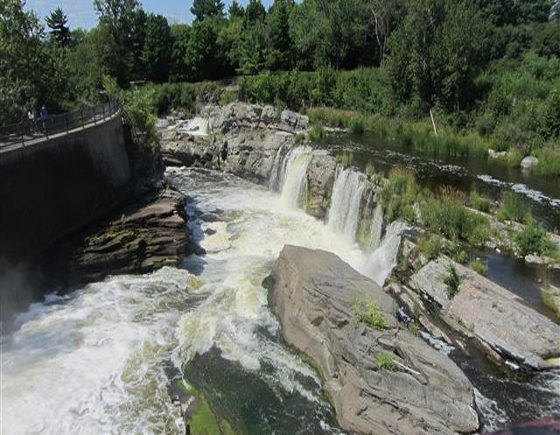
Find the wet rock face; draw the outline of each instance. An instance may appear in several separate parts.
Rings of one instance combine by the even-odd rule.
[[[121,212],[120,216],[103,223],[100,230],[84,237],[73,255],[71,263],[72,273],[80,281],[100,280],[109,274],[138,273],[150,272],[162,266],[177,264],[184,256],[199,250],[192,241],[186,229],[185,197],[176,191],[168,188],[161,192],[152,200],[146,200],[132,205]]]
[[[308,195],[307,212],[318,219],[322,219],[326,217],[330,203],[330,198],[335,179],[337,163],[335,158],[326,153],[324,154],[314,154],[308,168]]]
[[[215,106],[207,106],[202,109],[200,117],[207,119],[212,135],[193,135],[183,129],[181,123],[160,129],[159,135],[165,162],[168,166],[191,166],[225,170],[258,183],[264,184],[269,180],[275,158],[280,148],[293,145],[295,134],[308,128],[309,122],[308,117],[286,110],[281,113],[272,106],[251,105],[244,103],[232,103],[222,108]]]
[[[438,352],[400,326],[395,317],[396,302],[375,283],[357,272],[332,253],[290,246],[285,246],[273,269],[272,305],[282,324],[282,333],[287,342],[313,359],[319,365],[327,389],[335,407],[340,424],[345,430],[367,434],[433,434],[468,433],[476,431],[480,425],[473,405],[474,394],[472,385],[456,365],[446,356]],[[385,323],[381,330],[359,322],[354,322],[356,300],[374,302]]]
[[[521,300],[512,293],[471,270],[443,257],[429,263],[411,277],[409,285],[416,293],[426,295],[442,308],[440,314],[443,320],[453,328],[467,335],[476,338],[489,355],[500,362],[509,361],[526,368],[539,370],[550,368],[551,364],[547,360],[560,356],[560,326],[541,314],[523,304]],[[454,297],[450,297],[445,279],[448,274],[449,264],[453,264],[460,278],[458,290]]]

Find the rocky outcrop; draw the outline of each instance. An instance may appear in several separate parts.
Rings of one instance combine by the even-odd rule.
[[[307,183],[308,187],[308,191],[307,212],[318,219],[322,219],[326,217],[330,204],[330,199],[335,179],[337,164],[336,159],[326,153],[315,153],[308,167]]]
[[[427,297],[441,307],[440,316],[452,328],[477,340],[490,357],[500,362],[508,361],[525,368],[540,370],[550,368],[552,359],[560,356],[560,326],[541,314],[523,304],[517,296],[473,271],[446,258],[441,258],[430,262],[410,278],[409,287],[417,293]],[[446,280],[451,263],[459,276],[459,284],[455,295],[451,296]]]
[[[367,434],[431,434],[470,433],[479,428],[478,416],[473,407],[473,387],[465,376],[453,362],[401,327],[395,318],[396,306],[394,300],[372,281],[361,275],[333,254],[291,246],[285,246],[273,269],[271,303],[282,324],[282,333],[287,342],[314,360],[320,367],[328,393],[332,399],[340,424],[345,430]],[[367,302],[384,321],[376,323],[378,329],[357,321],[356,301]]]

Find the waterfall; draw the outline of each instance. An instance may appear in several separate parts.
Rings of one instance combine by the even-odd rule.
[[[372,254],[368,258],[366,267],[367,271],[366,275],[370,277],[380,285],[383,286],[386,280],[390,275],[397,264],[397,259],[403,232],[409,227],[400,221],[394,221],[388,228],[384,238],[378,248],[374,250]]]
[[[381,241],[382,234],[383,228],[383,209],[381,205],[377,203],[374,213],[373,218],[371,224],[371,247],[374,249],[378,248]]]
[[[283,162],[282,157],[282,153],[285,146],[280,146],[275,156],[271,173],[269,184],[269,190],[276,191],[280,188],[279,184],[281,173],[280,175],[281,163]]]
[[[343,234],[349,239],[354,240],[359,222],[359,214],[362,197],[365,186],[365,179],[364,175],[351,169],[344,169],[338,172],[334,185],[328,217],[328,227],[335,232]]]
[[[312,149],[309,147],[297,147],[290,150],[283,159],[280,183],[282,187],[281,194],[283,202],[290,207],[294,208],[301,204],[306,193],[307,179],[307,169],[312,157]]]

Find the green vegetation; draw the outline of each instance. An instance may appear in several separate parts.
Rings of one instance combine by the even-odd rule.
[[[512,148],[507,151],[507,152],[505,156],[500,159],[504,162],[507,166],[515,168],[520,167],[521,162],[525,156],[525,155],[522,150],[521,150],[517,148]]]
[[[399,218],[412,223],[416,221],[416,213],[414,209],[414,205],[419,194],[419,187],[416,182],[414,174],[408,169],[397,167],[390,171],[388,178],[379,195],[379,200],[385,212],[384,217],[387,223]]]
[[[530,213],[526,204],[518,194],[511,192],[506,192],[502,195],[501,204],[496,215],[497,219],[502,222],[507,221],[513,221],[523,223],[527,221],[530,217]]]
[[[381,369],[393,372],[397,371],[398,367],[394,359],[393,355],[389,352],[385,351],[381,351],[378,355],[377,358],[377,362],[379,369]]]
[[[418,241],[416,247],[416,252],[425,256],[428,261],[434,260],[439,257],[441,252],[443,248],[442,241],[440,237],[433,235],[423,235]]]
[[[490,211],[491,206],[491,202],[489,199],[482,196],[475,190],[470,192],[469,202],[471,207],[479,211],[487,213]]]
[[[462,250],[454,250],[452,257],[454,261],[460,264],[465,264],[467,263],[469,259],[469,255],[466,251],[461,249]]]
[[[461,280],[455,267],[453,264],[449,264],[447,271],[447,274],[444,279],[444,282],[447,286],[447,291],[449,298],[453,298],[458,292]]]
[[[432,231],[445,237],[453,241],[459,240],[463,240],[476,246],[482,246],[490,237],[490,223],[487,217],[471,211],[464,206],[463,199],[457,196],[450,195],[449,192],[442,191],[439,197],[433,197],[426,200],[421,206],[422,220],[425,226]]]
[[[488,266],[480,260],[476,259],[477,260],[472,261],[469,265],[470,268],[479,274],[485,276],[488,270]]]
[[[523,228],[523,229],[515,234],[514,239],[519,255],[524,256],[530,255],[532,254],[540,256],[544,255],[554,257],[558,257],[557,248],[549,238],[548,234],[542,225],[532,218],[529,218],[527,223]]]
[[[385,317],[375,302],[360,300],[353,300],[352,305],[353,313],[351,322],[356,327],[359,323],[363,323],[375,329],[382,330],[386,327],[386,321]]]
[[[314,142],[319,142],[324,140],[326,135],[325,132],[324,128],[320,125],[316,125],[312,126],[308,133],[308,139]]]
[[[219,423],[211,409],[209,404],[203,395],[201,393],[198,397],[198,405],[195,413],[188,421],[192,434],[208,435],[221,433],[221,431]]]

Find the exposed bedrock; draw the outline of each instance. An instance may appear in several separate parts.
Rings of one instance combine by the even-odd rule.
[[[441,308],[440,316],[449,326],[469,337],[476,339],[490,357],[500,362],[509,361],[524,368],[540,370],[550,368],[560,355],[560,326],[548,318],[523,304],[521,299],[509,291],[471,270],[446,258],[442,258],[430,262],[410,278],[409,287],[418,294],[433,301]],[[450,275],[449,268],[451,263],[457,272],[459,283],[456,293],[452,297],[446,279]]]
[[[281,322],[283,336],[288,343],[314,360],[321,370],[326,389],[332,399],[340,424],[345,430],[367,434],[471,433],[479,428],[479,420],[473,405],[474,394],[472,385],[458,367],[446,356],[438,352],[400,326],[395,317],[396,302],[374,282],[358,273],[334,254],[292,246],[285,246],[273,269],[272,305]],[[384,320],[384,326],[379,329],[352,320],[356,315],[356,301],[374,303]]]

